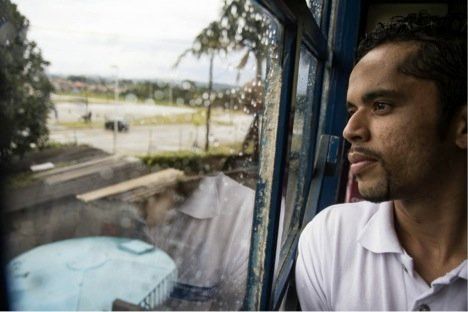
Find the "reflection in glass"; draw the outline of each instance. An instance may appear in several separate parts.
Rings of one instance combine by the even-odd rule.
[[[163,5],[154,1],[143,1],[137,5],[124,1],[114,1],[112,6],[91,2],[62,1],[60,7],[42,5],[40,10],[32,3],[21,0],[14,0],[20,12],[30,20],[29,40],[36,41],[45,59],[51,62],[44,75],[54,87],[51,97],[52,108],[43,121],[50,135],[22,155],[13,158],[6,211],[3,216],[9,220],[6,232],[11,301],[15,309],[72,310],[83,308],[95,310],[125,310],[130,308],[200,310],[240,310],[245,294],[255,190],[259,169],[260,133],[276,125],[279,100],[281,27],[273,18],[248,1],[186,2],[183,9],[169,1]],[[54,253],[53,268],[43,254]],[[76,258],[77,251],[82,250],[85,256]],[[0,19],[13,20],[13,13]],[[60,276],[72,276],[67,282]]]
[[[313,93],[315,83],[317,62],[314,56],[302,45],[300,55],[296,95],[296,102],[289,152],[287,174],[287,184],[285,200],[282,240],[283,247],[287,242],[288,236],[299,230],[298,226],[299,218],[298,214],[304,202],[303,198],[305,177],[307,171],[306,168],[310,168],[310,164],[307,163],[308,160],[307,155],[311,142],[310,126],[312,117]]]
[[[307,0],[307,5],[309,8],[318,26],[320,27],[321,21],[322,11],[323,5],[323,1],[325,0],[309,0],[308,2]]]

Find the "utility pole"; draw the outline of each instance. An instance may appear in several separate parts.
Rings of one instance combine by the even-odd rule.
[[[212,84],[213,76],[213,70],[214,52],[213,52],[210,57],[209,75],[208,90],[208,102],[206,114],[206,126],[205,147],[205,152],[209,152],[209,141],[210,129],[211,109],[211,104],[212,106],[211,100],[212,88],[213,82]]]
[[[113,152],[115,155],[116,151],[117,140],[118,124],[117,118],[118,112],[118,77],[119,67],[116,65],[112,65],[112,68],[115,68],[116,72],[115,74],[114,89],[114,100],[115,110],[114,115],[113,144]]]

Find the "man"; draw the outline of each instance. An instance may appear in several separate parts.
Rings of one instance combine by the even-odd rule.
[[[461,19],[432,17],[425,14],[414,14],[403,18],[397,18],[387,25],[381,25],[360,44],[357,63],[350,76],[347,103],[350,118],[342,134],[351,145],[348,157],[352,173],[356,176],[360,193],[367,201],[330,207],[319,214],[308,224],[301,236],[296,271],[297,289],[302,310],[467,310],[467,269],[466,152],[467,142],[466,93],[466,16]]]

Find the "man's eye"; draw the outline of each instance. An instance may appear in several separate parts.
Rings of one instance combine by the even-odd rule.
[[[385,114],[390,112],[391,108],[392,108],[390,104],[385,103],[381,102],[375,102],[373,106],[374,112],[378,114]]]
[[[347,110],[348,114],[348,118],[349,118],[354,114],[355,110],[353,109],[349,109]]]

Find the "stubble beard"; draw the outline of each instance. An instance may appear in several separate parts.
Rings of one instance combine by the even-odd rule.
[[[378,203],[391,200],[392,198],[392,194],[391,190],[392,180],[391,175],[389,171],[385,166],[382,161],[380,163],[382,166],[384,173],[383,177],[379,181],[372,185],[366,188],[358,188],[362,198],[366,200],[371,202]],[[359,181],[358,184],[359,187]]]

